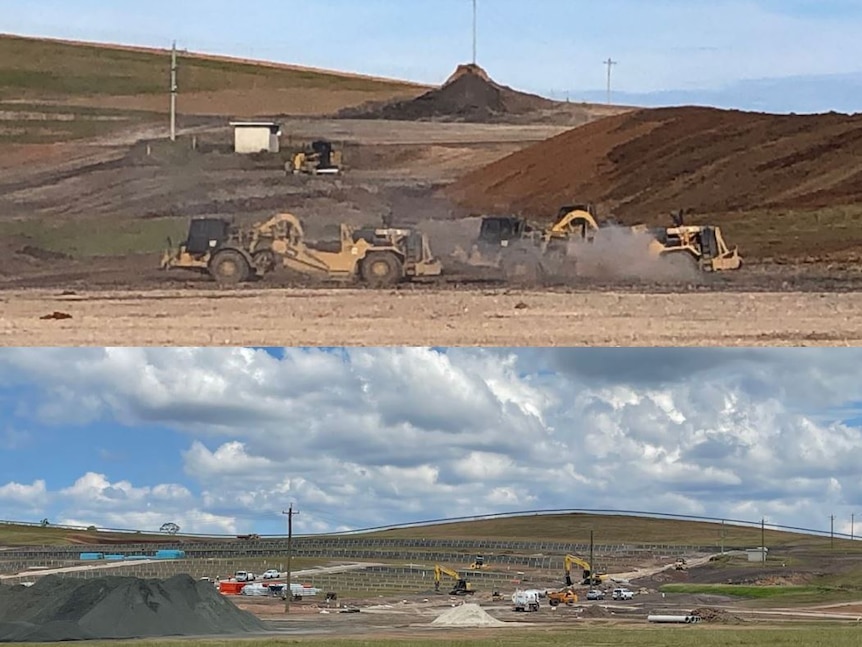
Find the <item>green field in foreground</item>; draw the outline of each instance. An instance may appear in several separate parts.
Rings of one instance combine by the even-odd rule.
[[[691,594],[730,596],[745,598],[771,598],[785,596],[798,596],[804,594],[822,594],[834,591],[833,587],[823,586],[797,585],[765,586],[755,586],[728,584],[667,584],[660,587],[660,591],[666,593]]]
[[[417,638],[367,639],[360,636],[353,638],[335,638],[331,636],[273,638],[264,640],[183,640],[135,641],[135,644],[150,647],[188,647],[193,644],[211,647],[251,647],[255,645],[288,645],[317,644],[371,647],[439,647],[443,645],[457,647],[566,647],[573,645],[588,647],[686,647],[696,643],[700,647],[752,646],[757,647],[764,645],[795,647],[855,647],[860,642],[860,629],[856,626],[809,625],[777,628],[757,627],[733,627],[701,625],[687,625],[672,627],[612,627],[590,622],[588,626],[568,628],[564,631],[539,629],[527,631],[504,628],[496,629],[477,629],[477,638],[449,637],[447,632],[428,634],[417,632]],[[87,647],[105,647],[116,644],[109,642],[92,642]]]
[[[0,236],[19,236],[27,239],[27,244],[49,251],[79,258],[136,254],[159,254],[165,249],[168,236],[176,243],[185,238],[189,219],[184,216],[146,219],[120,219],[98,218],[50,221],[46,219],[0,222]],[[153,266],[158,267],[159,258],[154,258]]]

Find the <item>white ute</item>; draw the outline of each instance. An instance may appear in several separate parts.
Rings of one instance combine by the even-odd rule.
[[[634,596],[634,592],[626,588],[617,588],[613,590],[612,599],[617,600],[632,600]]]

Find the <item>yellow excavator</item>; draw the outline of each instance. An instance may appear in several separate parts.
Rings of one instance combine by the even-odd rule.
[[[435,565],[434,571],[435,581],[435,592],[440,592],[440,587],[441,577],[445,574],[454,580],[453,588],[449,591],[449,595],[461,596],[468,595],[472,595],[474,591],[471,584],[466,580],[460,576],[458,572],[441,565]]]
[[[262,277],[280,266],[304,275],[333,280],[361,281],[372,287],[387,287],[419,277],[438,276],[442,273],[441,262],[432,255],[427,237],[414,228],[376,227],[355,228],[345,224],[340,224],[338,240],[307,241],[299,218],[289,213],[280,213],[265,221],[244,228],[236,226],[222,218],[196,218],[191,221],[187,239],[174,249],[170,240],[161,262],[162,269],[180,268],[208,273],[221,284],[232,285]]]
[[[591,566],[589,562],[573,555],[566,555],[564,558],[565,580],[566,587],[574,586],[574,582],[571,575],[572,565],[579,565],[582,569],[582,577],[579,584],[589,586],[600,585],[609,577],[605,574],[594,574]]]
[[[487,565],[485,562],[484,555],[476,555],[474,561],[469,565],[469,569],[474,570],[479,570],[484,569]]]

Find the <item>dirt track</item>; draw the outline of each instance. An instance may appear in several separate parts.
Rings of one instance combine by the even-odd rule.
[[[667,345],[764,346],[797,345],[840,346],[862,344],[862,293],[711,292],[680,294],[652,294],[617,292],[542,292],[503,290],[445,290],[433,288],[392,292],[347,289],[177,290],[79,292],[67,296],[55,290],[5,291],[0,296],[0,342],[8,346],[109,345],[450,345],[550,346],[565,345]],[[71,319],[41,320],[55,311],[71,314]]]

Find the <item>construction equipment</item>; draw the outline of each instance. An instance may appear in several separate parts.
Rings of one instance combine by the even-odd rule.
[[[285,169],[288,174],[333,175],[342,174],[343,156],[341,151],[334,149],[333,145],[328,140],[316,140],[303,149],[294,153],[286,164]]]
[[[674,226],[666,228],[654,228],[649,230],[654,238],[650,245],[650,252],[662,257],[682,258],[685,263],[703,271],[710,272],[741,269],[742,260],[736,247],[730,248],[725,241],[720,227],[712,225],[685,225],[684,220],[684,211],[680,210],[671,214]]]
[[[579,598],[577,594],[570,588],[565,588],[560,590],[547,593],[548,602],[552,606],[556,606],[563,604],[570,606],[578,602]]]
[[[703,271],[738,270],[742,263],[737,248],[730,248],[726,243],[720,228],[712,225],[684,225],[682,211],[672,214],[674,227],[648,227],[642,224],[623,227],[609,220],[599,222],[594,205],[588,203],[561,207],[553,224],[544,228],[519,216],[483,216],[479,233],[469,255],[458,247],[453,255],[458,260],[473,266],[500,268],[509,279],[521,278],[535,280],[562,263],[569,263],[573,268],[578,256],[577,243],[592,243],[602,238],[602,230],[644,236],[644,253],[647,258],[681,259],[685,263]]]
[[[564,556],[565,580],[565,586],[570,587],[574,585],[571,575],[571,570],[573,565],[579,565],[582,569],[582,577],[580,584],[589,586],[600,585],[609,577],[605,574],[593,574],[590,563],[578,557],[571,555]]]
[[[480,570],[486,567],[484,559],[484,555],[476,555],[475,560],[468,566],[472,570]]]
[[[677,570],[683,571],[687,570],[687,563],[685,559],[684,558],[680,558],[675,561],[674,565],[674,569]]]
[[[539,600],[539,592],[534,590],[516,590],[512,596],[513,610],[517,612],[538,612],[540,607]]]
[[[461,596],[475,594],[471,584],[459,575],[456,571],[440,565],[435,565],[434,571],[435,581],[435,592],[439,592],[441,578],[443,573],[453,579],[455,583],[449,593],[449,595]]]
[[[278,267],[283,267],[308,276],[334,280],[361,281],[373,287],[385,287],[420,277],[437,276],[442,272],[441,262],[432,255],[427,237],[414,228],[375,227],[355,228],[342,223],[339,227],[340,236],[337,240],[317,242],[307,241],[300,220],[291,213],[282,213],[243,229],[221,218],[196,218],[191,221],[187,239],[174,250],[170,242],[160,264],[163,269],[180,268],[208,273],[220,283],[230,285],[261,278]]]

